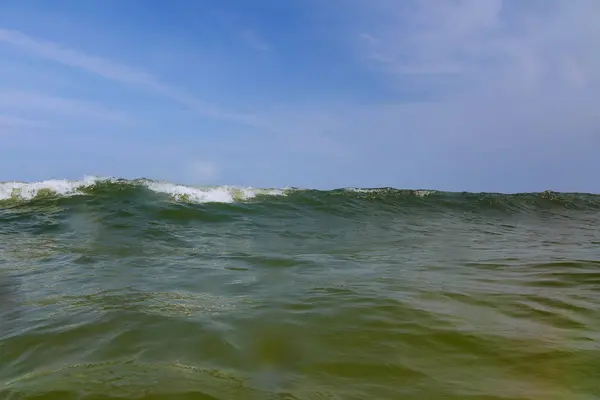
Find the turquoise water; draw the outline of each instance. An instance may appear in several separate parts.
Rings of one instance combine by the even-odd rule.
[[[0,183],[0,399],[560,399],[599,399],[600,391],[600,196],[549,192],[513,195],[376,189],[322,191],[291,189],[194,188],[165,182],[86,179],[76,182]]]

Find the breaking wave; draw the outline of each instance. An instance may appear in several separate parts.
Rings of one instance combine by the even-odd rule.
[[[579,211],[600,209],[600,195],[579,193],[560,193],[549,191],[534,193],[505,194],[495,193],[446,192],[431,190],[418,190],[387,188],[345,188],[330,190],[317,190],[293,188],[261,188],[226,186],[194,186],[147,179],[137,179],[133,180],[87,176],[79,180],[48,180],[37,182],[0,182],[0,205],[20,205],[29,203],[81,196],[85,197],[120,198],[131,196],[192,204],[221,203],[240,203],[262,201],[278,201],[291,205],[324,208],[377,206],[386,208],[399,207],[405,211],[412,208],[425,208],[433,210],[446,210],[450,209],[466,211],[489,210],[512,212],[519,212],[529,210],[556,210]]]
[[[95,192],[101,188],[116,191],[126,189],[147,189],[155,193],[167,195],[173,200],[197,203],[230,203],[250,200],[259,195],[284,195],[286,191],[279,189],[262,189],[226,186],[212,186],[200,187],[143,179],[129,180],[113,178],[85,177],[80,180],[48,180],[37,182],[6,182],[0,183],[0,201],[10,200],[20,202],[43,198],[82,196],[93,196]]]

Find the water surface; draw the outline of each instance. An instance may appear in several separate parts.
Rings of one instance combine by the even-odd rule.
[[[193,188],[164,182],[90,179],[78,182],[0,183],[0,399],[275,399],[600,399],[600,195],[539,193],[508,195],[377,189],[321,191],[290,189]]]

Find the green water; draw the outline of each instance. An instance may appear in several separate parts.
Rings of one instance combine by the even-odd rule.
[[[507,195],[388,190],[242,190],[223,187],[193,188],[149,181],[87,181],[77,182],[56,181],[26,184],[0,183],[0,399],[545,399],[600,399],[600,196],[550,193]]]

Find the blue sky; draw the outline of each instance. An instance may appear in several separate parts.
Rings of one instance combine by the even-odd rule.
[[[178,0],[30,1],[2,0],[0,6],[0,180],[76,179],[87,175],[154,178],[193,184],[225,184],[264,187],[369,187],[386,186],[451,190],[520,192],[546,190],[600,192],[600,2],[596,0],[339,0],[239,1]]]

